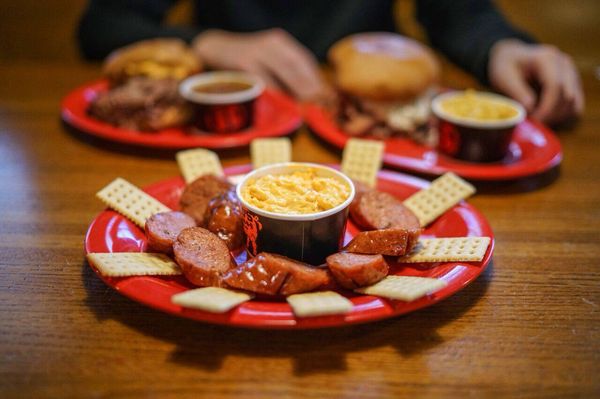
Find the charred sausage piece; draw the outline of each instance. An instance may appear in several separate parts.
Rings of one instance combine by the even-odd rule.
[[[358,233],[348,245],[344,249],[349,252],[367,254],[378,254],[392,256],[401,256],[407,254],[409,236],[411,235],[410,231],[405,229],[383,229],[379,230],[366,231]]]
[[[195,219],[199,226],[205,226],[206,222],[205,218],[208,205],[213,198],[222,194],[233,188],[233,185],[224,179],[213,175],[203,175],[198,178],[186,186],[180,199],[180,206],[181,210]]]
[[[319,287],[330,284],[331,280],[330,273],[325,269],[318,268],[304,263],[291,260],[291,259],[280,256],[278,256],[286,261],[290,262],[289,267],[289,273],[287,278],[278,292],[282,295],[289,295],[312,291]]]
[[[146,220],[145,230],[148,246],[150,250],[168,254],[172,253],[174,242],[181,231],[186,228],[196,226],[195,220],[190,216],[182,212],[172,211],[168,212],[163,212],[155,214]]]
[[[335,280],[343,287],[349,289],[353,289],[374,284],[386,277],[389,271],[388,265],[382,255],[373,255],[357,254],[345,252],[341,252],[329,256],[326,260],[329,268]]]
[[[367,230],[371,230],[393,228],[400,228],[410,230],[420,230],[420,224],[418,218],[405,206],[391,194],[375,190],[371,190],[361,195],[359,199],[351,204],[350,210],[350,214],[353,220],[361,227]]]
[[[201,227],[191,227],[183,230],[179,234],[173,247],[175,260],[179,265],[187,279],[194,284],[200,286],[215,286],[219,287],[223,286],[222,277],[226,272],[235,267],[235,263],[225,243],[213,233]]]
[[[273,295],[279,294],[286,295],[310,291],[330,282],[329,274],[325,270],[316,268],[307,264],[290,259],[284,256],[263,252],[231,271],[224,277],[224,282],[231,287],[258,293]]]
[[[389,228],[404,229],[408,230],[409,234],[407,246],[407,251],[412,250],[417,243],[421,232],[421,227],[418,219],[414,213],[393,196],[387,193],[374,190],[370,190],[365,192],[352,202],[350,209],[350,214],[353,220],[362,228],[368,230],[385,229]]]
[[[260,253],[255,257],[250,259],[225,275],[223,280],[228,286],[253,292],[272,295],[276,295],[286,278],[288,273],[286,268],[280,266],[274,262],[270,254]]]
[[[209,202],[205,217],[206,223],[206,228],[210,231],[214,233],[225,242],[230,250],[236,249],[242,246],[245,241],[245,237],[243,229],[243,214],[241,204],[234,190],[230,190],[225,193],[214,198]]]

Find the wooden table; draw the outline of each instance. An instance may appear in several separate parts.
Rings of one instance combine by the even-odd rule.
[[[68,133],[59,120],[59,100],[73,87],[98,76],[99,67],[82,64],[71,55],[48,57],[7,56],[0,58],[0,348],[0,398],[43,397],[115,397],[308,398],[477,397],[600,397],[600,170],[600,84],[597,76],[598,48],[574,39],[579,28],[569,15],[557,0],[555,12],[536,12],[537,3],[504,1],[502,6],[523,23],[536,18],[530,29],[573,53],[582,70],[587,99],[587,112],[579,124],[559,133],[565,152],[561,167],[543,175],[508,183],[480,185],[481,192],[469,201],[490,220],[498,240],[492,264],[484,274],[459,293],[430,308],[390,320],[355,327],[317,331],[258,331],[220,327],[169,316],[125,298],[103,284],[84,261],[82,242],[88,224],[103,207],[94,197],[94,192],[118,175],[142,186],[178,174],[172,153],[139,152]],[[292,140],[295,160],[338,162],[340,157],[302,129]],[[221,154],[225,166],[248,162],[247,150]],[[472,82],[454,69],[447,69],[446,84],[468,86]],[[599,31],[584,11],[582,27],[591,40]],[[577,5],[598,11],[593,2],[579,1]],[[556,24],[558,14],[564,23]]]

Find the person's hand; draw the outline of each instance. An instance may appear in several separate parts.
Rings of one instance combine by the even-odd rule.
[[[300,99],[310,99],[318,96],[323,88],[323,84],[318,68],[318,64],[313,54],[288,33],[280,29],[272,29],[253,33],[236,33],[218,30],[210,30],[197,35],[192,44],[194,50],[207,66],[216,69],[224,69],[243,70],[259,75],[268,86],[284,89]]]
[[[499,40],[491,49],[488,67],[488,74],[491,85],[496,89],[510,96],[524,105],[534,118],[549,124],[561,123],[581,114],[584,107],[584,96],[578,72],[571,58],[553,46],[527,44],[521,41],[512,39]]]

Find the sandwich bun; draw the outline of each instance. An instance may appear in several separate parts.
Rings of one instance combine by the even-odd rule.
[[[113,85],[118,85],[126,82],[130,77],[143,76],[155,79],[170,79],[181,80],[202,70],[202,63],[182,39],[152,39],[134,43],[111,52],[105,61],[103,69],[105,74]]]
[[[373,32],[369,33],[361,33],[348,36],[335,43],[328,52],[328,59],[334,70],[335,82],[339,90],[349,95],[379,102],[406,102],[411,101],[424,93],[438,82],[440,69],[439,64],[432,51],[428,48],[416,41],[397,34],[384,32]]]

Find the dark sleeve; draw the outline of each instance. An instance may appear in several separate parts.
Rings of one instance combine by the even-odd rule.
[[[180,38],[189,42],[200,30],[189,27],[164,25],[163,21],[169,9],[177,0],[90,0],[88,6],[80,20],[77,35],[78,42],[82,55],[89,59],[102,59],[113,50],[136,41],[159,37],[173,37]]]
[[[489,52],[494,43],[499,40],[509,38],[516,38],[528,42],[535,41],[527,34],[518,30],[509,23],[495,7],[491,0],[417,0],[417,18],[427,32],[431,44],[445,54],[449,59],[474,75],[483,83],[487,83],[487,69]]]

